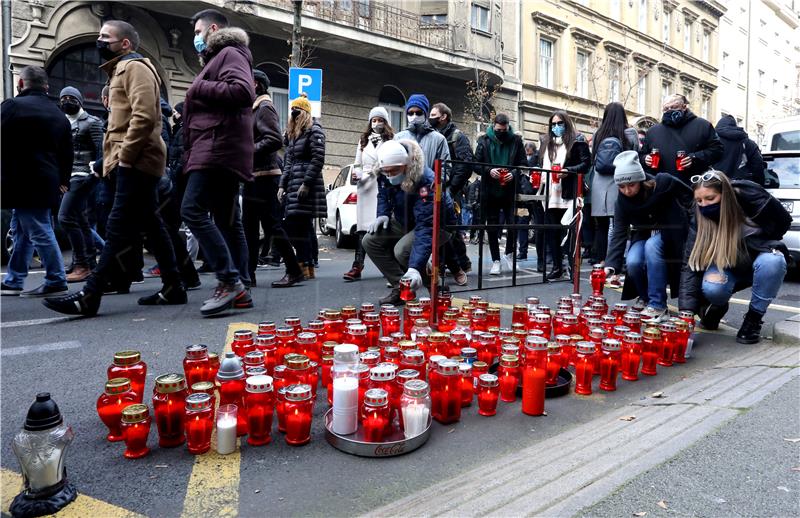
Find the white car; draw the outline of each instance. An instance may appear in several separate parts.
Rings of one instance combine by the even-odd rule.
[[[796,262],[800,262],[800,151],[776,151],[762,153],[766,164],[765,179],[765,186],[772,195],[779,199],[786,209],[792,216],[793,221],[789,230],[784,236],[783,241]]]
[[[356,182],[351,179],[353,163],[342,168],[333,183],[328,186],[326,195],[327,207],[327,218],[320,218],[319,227],[322,233],[329,235],[335,235],[337,248],[342,248],[351,244],[356,233],[357,213],[356,215],[357,192]]]

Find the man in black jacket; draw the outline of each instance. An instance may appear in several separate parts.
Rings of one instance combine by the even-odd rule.
[[[679,94],[673,94],[664,99],[662,122],[650,128],[646,134],[644,144],[640,150],[640,159],[645,171],[654,174],[662,172],[674,175],[688,185],[690,176],[702,173],[722,158],[723,146],[711,122],[697,116],[689,110],[686,97]],[[660,155],[660,160],[657,168],[653,168],[651,151],[658,148]],[[680,151],[685,154],[681,160],[677,160]]]
[[[73,148],[70,124],[56,105],[47,98],[48,78],[44,68],[29,65],[21,70],[17,98],[3,100],[0,110],[0,130],[3,152],[0,158],[0,181],[3,208],[14,208],[13,224],[14,246],[0,292],[4,295],[15,295],[38,297],[67,292],[67,286],[63,260],[51,223],[51,208],[58,206],[60,193],[67,192],[73,164]],[[44,283],[34,290],[22,291],[35,247],[46,269]]]
[[[765,164],[757,144],[749,138],[744,129],[738,126],[733,116],[725,115],[718,122],[715,129],[723,145],[724,150],[721,159],[712,166],[716,169],[722,171],[731,179],[750,180],[763,186],[765,181],[764,174]]]

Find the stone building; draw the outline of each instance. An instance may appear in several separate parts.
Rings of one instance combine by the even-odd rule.
[[[425,93],[432,102],[444,101],[453,109],[456,120],[473,139],[480,128],[474,119],[493,110],[506,112],[516,122],[519,81],[518,45],[519,41],[518,3],[495,0],[305,0],[303,6],[304,66],[323,69],[322,124],[328,136],[326,165],[338,167],[352,162],[358,137],[366,128],[369,109],[378,104],[388,107],[394,128],[406,126],[402,107],[411,93]],[[200,67],[192,44],[193,30],[188,21],[195,12],[208,8],[222,9],[234,25],[244,28],[250,34],[254,65],[268,74],[272,83],[272,92],[282,118],[288,115],[288,62],[293,14],[291,0],[250,0],[89,2],[44,0],[19,0],[12,2],[10,64],[14,71],[32,63],[46,68],[51,77],[51,93],[68,84],[82,89],[89,109],[100,110],[99,95],[106,78],[99,65],[94,43],[103,20],[114,18],[131,22],[141,34],[141,52],[155,62],[163,83],[163,96],[173,105],[181,100]],[[479,105],[466,103],[468,80],[503,86],[484,95]]]
[[[700,116],[713,117],[716,112],[717,69],[719,37],[718,24],[726,7],[714,0],[523,0],[521,20],[523,24],[521,52],[523,88],[519,111],[526,137],[534,140],[545,128],[550,114],[557,109],[565,109],[574,116],[580,130],[591,133],[601,119],[607,102],[618,101],[625,105],[630,121],[645,129],[661,117],[661,101],[668,93],[683,93],[689,98],[692,109]]]

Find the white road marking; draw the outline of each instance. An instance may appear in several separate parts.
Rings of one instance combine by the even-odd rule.
[[[81,347],[81,342],[77,341],[65,341],[63,342],[59,342],[29,346],[23,346],[4,349],[0,349],[0,356],[13,356],[38,352],[46,352],[58,350],[73,349]]]
[[[39,319],[35,319],[19,321],[4,322],[0,322],[0,329],[1,329],[30,326],[66,321],[76,318],[67,316],[65,317],[58,317]]]

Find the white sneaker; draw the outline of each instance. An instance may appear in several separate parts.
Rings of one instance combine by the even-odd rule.
[[[498,261],[494,261],[489,274],[492,275],[500,275],[501,273],[501,264],[499,260]]]
[[[657,323],[663,320],[668,316],[666,308],[662,309],[658,309],[648,305],[641,313],[641,317],[643,321],[648,320],[655,320]]]
[[[501,265],[503,270],[510,272],[512,271],[513,258],[509,255],[502,255],[501,258]]]

